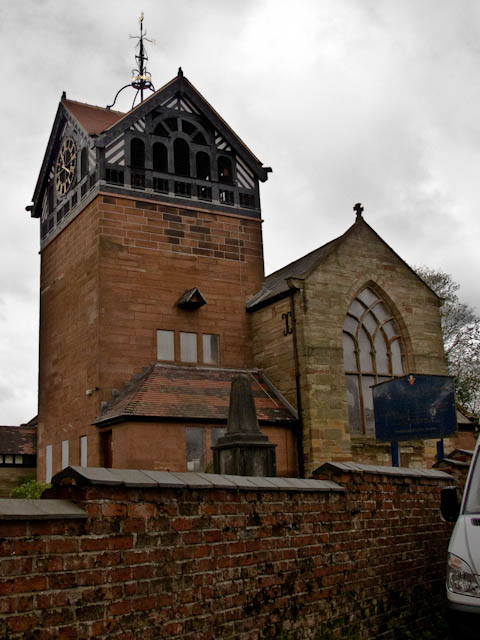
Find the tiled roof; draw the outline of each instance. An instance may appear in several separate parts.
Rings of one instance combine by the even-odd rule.
[[[94,424],[101,425],[130,418],[189,420],[220,421],[227,421],[231,383],[234,376],[239,373],[249,373],[252,380],[252,387],[259,423],[291,423],[295,421],[294,412],[288,404],[258,370],[244,370],[157,364],[151,366],[139,380],[128,387],[126,391],[107,405]]]
[[[13,454],[36,455],[37,451],[37,429],[33,427],[15,426],[0,426],[0,454]]]
[[[100,133],[108,128],[124,116],[123,112],[114,111],[100,107],[63,98],[62,103],[78,121],[88,134],[96,134]]]
[[[261,290],[249,299],[246,306],[248,310],[252,310],[275,298],[280,297],[284,294],[288,293],[289,289],[287,282],[288,278],[303,278],[307,272],[332,249],[333,249],[343,236],[341,236],[298,259],[266,277],[263,283]]]

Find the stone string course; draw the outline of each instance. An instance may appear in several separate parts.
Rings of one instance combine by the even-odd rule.
[[[88,519],[28,519],[28,504],[21,520],[0,520],[0,640],[92,639],[130,640],[166,638],[174,640],[260,639],[297,640],[445,638],[441,620],[445,558],[451,527],[442,521],[439,513],[440,489],[452,479],[443,473],[389,472],[380,468],[329,464],[316,472],[329,483],[311,481],[305,488],[269,486],[259,478],[257,488],[216,488],[226,480],[210,483],[210,488],[193,488],[196,474],[175,474],[169,487],[167,474],[153,478],[152,486],[138,487],[144,476],[130,471],[123,482],[117,471],[113,478],[103,471],[63,471],[46,498],[68,500],[88,514]]]

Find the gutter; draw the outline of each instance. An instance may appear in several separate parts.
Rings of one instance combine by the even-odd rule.
[[[298,425],[296,430],[297,440],[297,451],[299,476],[304,479],[305,475],[303,437],[304,429],[301,396],[300,375],[296,322],[295,305],[295,294],[299,289],[293,283],[291,279],[287,279],[287,283],[289,288],[290,300],[290,308],[292,323],[292,335],[294,351],[295,378],[298,420]]]

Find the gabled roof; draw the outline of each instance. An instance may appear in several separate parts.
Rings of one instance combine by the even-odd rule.
[[[234,376],[240,373],[248,373],[252,381],[252,389],[259,422],[265,424],[292,423],[296,421],[295,412],[277,390],[264,377],[259,370],[246,370],[156,364],[149,368],[141,378],[128,387],[126,391],[107,405],[94,423],[99,426],[119,421],[144,419],[157,420],[194,420],[227,422],[231,383]]]
[[[11,454],[36,455],[37,451],[37,430],[35,427],[15,426],[0,426],[0,454]]]
[[[126,114],[118,111],[114,111],[104,108],[63,98],[62,105],[72,114],[88,135],[98,134],[106,130]]]
[[[248,311],[254,311],[288,295],[290,289],[287,280],[292,279],[303,279],[319,265],[333,251],[340,246],[347,237],[361,224],[365,225],[404,265],[410,271],[440,300],[439,296],[435,292],[374,230],[360,215],[354,223],[345,233],[315,250],[274,272],[265,278],[261,289],[248,300],[246,307]]]
[[[96,136],[98,145],[106,144],[157,107],[163,107],[168,99],[181,94],[187,97],[198,112],[206,117],[259,179],[265,182],[271,169],[263,166],[261,162],[193,85],[179,69],[179,74],[131,110],[125,113],[68,99],[63,94],[59,104],[32,199],[34,207],[27,207],[33,217],[40,217],[40,200],[50,167],[58,150],[58,140],[62,130],[62,125],[67,113],[76,120],[87,136]]]
[[[124,114],[108,128],[103,133],[106,141],[114,139],[120,132],[129,127],[156,107],[162,106],[168,98],[180,94],[186,96],[197,110],[209,120],[231,145],[235,152],[240,155],[261,181],[265,181],[271,169],[264,167],[261,162],[248,147],[196,88],[183,74],[180,68],[178,75],[128,112]]]
[[[291,278],[296,278],[303,279],[312,268],[313,268],[338,245],[344,236],[340,236],[324,245],[276,271],[266,277],[260,290],[247,301],[247,310],[252,311],[258,309],[287,295],[289,291],[287,280]]]

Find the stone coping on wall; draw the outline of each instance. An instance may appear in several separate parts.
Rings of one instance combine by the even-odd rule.
[[[60,485],[66,480],[72,480],[79,484],[122,486],[137,488],[192,489],[214,489],[292,491],[323,492],[327,491],[344,492],[345,489],[333,481],[309,479],[276,477],[259,477],[203,473],[199,472],[177,472],[125,469],[110,469],[98,467],[90,467],[70,466],[57,473],[52,479],[52,485]]]
[[[336,471],[342,473],[360,473],[358,472],[380,475],[424,478],[441,479],[454,479],[451,475],[436,469],[421,469],[363,464],[352,462],[326,462],[316,469],[313,473],[314,476],[319,475],[324,471]]]
[[[0,520],[15,520],[74,519],[87,519],[87,513],[82,509],[73,503],[67,500],[55,499],[0,499]]]

